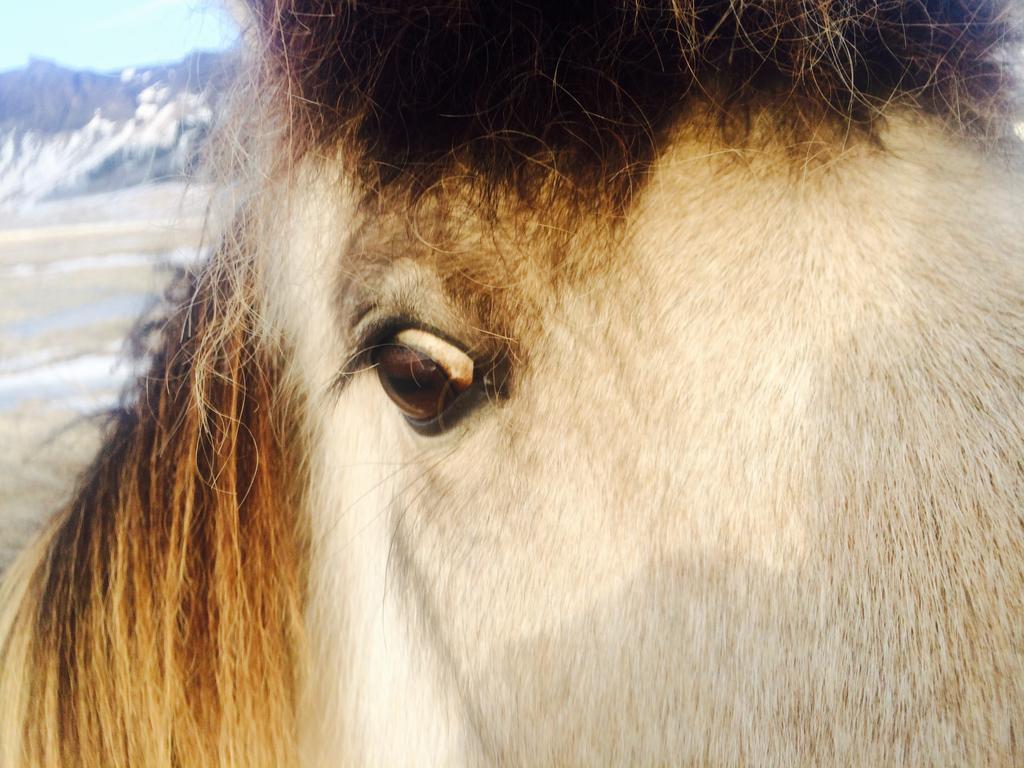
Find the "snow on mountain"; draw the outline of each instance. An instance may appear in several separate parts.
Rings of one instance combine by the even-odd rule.
[[[228,79],[231,60],[228,54],[198,53],[172,65],[130,69],[110,74],[69,70],[48,62],[34,60],[26,68],[0,74],[0,208],[21,208],[46,199],[111,190],[142,183],[183,177],[209,132],[218,100]]]

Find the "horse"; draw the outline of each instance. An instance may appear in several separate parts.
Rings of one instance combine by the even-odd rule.
[[[239,80],[209,163],[235,201],[212,257],[171,289],[173,309],[150,338],[151,367],[127,395],[71,499],[5,576],[0,599],[0,759],[5,766],[676,765],[1020,765],[1024,758],[1024,159],[1016,133],[1020,8],[999,0],[565,2],[247,0]]]

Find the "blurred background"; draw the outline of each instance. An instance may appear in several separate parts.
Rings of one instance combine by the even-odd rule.
[[[97,445],[105,413],[138,367],[126,352],[126,339],[138,316],[155,302],[175,271],[205,255],[201,235],[209,190],[193,172],[232,74],[238,29],[226,5],[186,0],[54,0],[48,3],[16,3],[5,9],[0,34],[0,570],[64,498]]]

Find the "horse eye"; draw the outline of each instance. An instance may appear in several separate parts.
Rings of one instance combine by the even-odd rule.
[[[417,329],[406,329],[396,334],[374,351],[373,358],[382,387],[390,398],[414,425],[423,425],[439,419],[458,396],[467,390],[473,383],[474,371],[473,359],[461,350],[431,333]]]

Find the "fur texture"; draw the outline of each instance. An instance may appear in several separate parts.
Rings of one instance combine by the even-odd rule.
[[[333,2],[322,0],[266,0],[256,4],[257,26],[265,46],[268,86],[278,89],[289,111],[297,148],[341,145],[354,153],[353,160],[372,187],[428,188],[447,174],[481,173],[489,183],[515,183],[521,192],[535,187],[538,175],[555,174],[590,192],[601,189],[619,199],[636,185],[682,115],[697,116],[729,131],[728,141],[739,142],[756,113],[769,108],[773,130],[788,140],[803,140],[823,130],[872,135],[885,108],[895,104],[939,116],[971,132],[991,132],[1008,105],[1011,57],[1021,38],[1020,11],[1004,0],[859,0],[855,2],[695,0],[680,2],[464,2]]]
[[[29,582],[20,594],[6,594],[3,607],[6,621],[15,626],[5,640],[0,687],[7,692],[0,757],[4,765],[287,765],[295,763],[294,707],[302,632],[301,607],[304,578],[304,525],[296,489],[302,486],[298,436],[271,341],[260,336],[253,317],[253,278],[245,261],[222,251],[202,274],[182,281],[170,297],[177,309],[161,332],[153,365],[126,407],[112,418],[103,447],[68,507],[44,538],[13,570]]]
[[[238,216],[212,261],[181,289],[153,359],[67,508],[5,578],[0,597],[0,761],[5,766],[752,764],[761,765],[1020,764],[1024,726],[1024,298],[1022,149],[1010,136],[1013,96],[1007,52],[1019,39],[1011,2],[919,2],[620,4],[251,2],[250,66],[223,142],[229,172],[244,175]],[[457,427],[428,437],[413,431],[360,362],[385,328],[404,325],[434,330],[464,348],[493,383]]]
[[[498,216],[449,201],[431,227],[423,214],[411,232],[406,212],[368,212],[336,192],[329,170],[305,175],[278,245],[290,252],[274,294],[315,412],[325,414],[311,438],[313,557],[308,629],[321,674],[309,683],[305,707],[331,725],[305,732],[309,764],[433,765],[753,764],[764,765],[1013,765],[1020,760],[1019,726],[1024,716],[1024,540],[1022,533],[1024,429],[1024,294],[1019,174],[907,116],[890,115],[885,152],[864,145],[805,175],[795,176],[786,150],[716,152],[701,142],[679,141],[668,151],[620,229],[579,216],[571,233],[532,228],[537,214],[506,207]],[[331,385],[339,363],[360,348],[358,318],[366,309],[443,330],[484,362],[505,348],[512,361],[510,395],[483,406],[452,432],[426,439],[411,432],[368,371],[356,375],[339,395]],[[339,312],[336,293],[317,287],[323,272],[340,263],[353,312]]]

